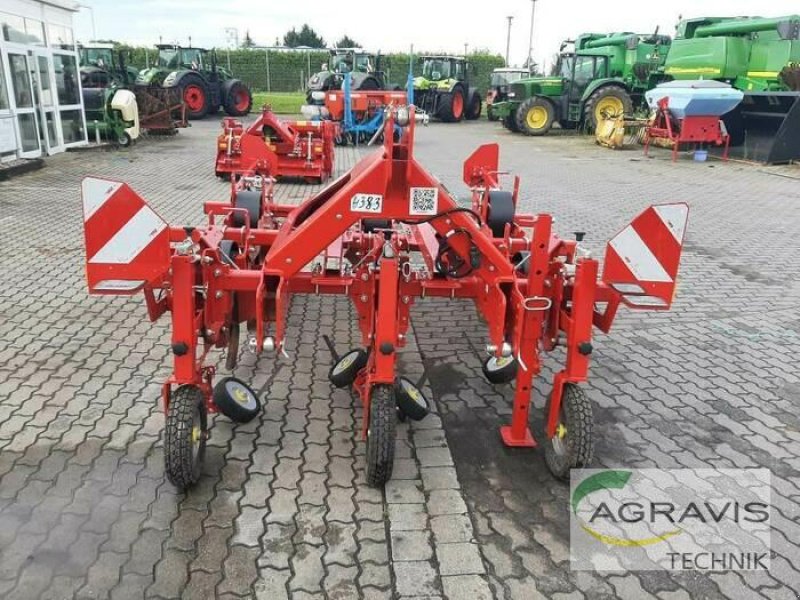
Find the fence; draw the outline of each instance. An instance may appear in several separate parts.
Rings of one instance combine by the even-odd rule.
[[[307,80],[310,75],[319,71],[323,63],[329,62],[330,56],[326,51],[312,50],[293,50],[270,48],[230,50],[219,50],[217,59],[220,65],[228,68],[237,78],[242,79],[253,91],[272,92],[296,92],[305,90]],[[483,93],[488,88],[490,76],[493,69],[504,66],[502,57],[485,53],[472,53],[468,58],[475,70],[471,75],[473,82]],[[388,81],[404,87],[408,71],[409,55],[400,53],[381,55],[381,67],[386,73]],[[157,50],[148,48],[130,48],[131,54],[129,60],[132,65],[141,69],[155,64],[157,57]],[[414,66],[414,75],[421,75],[421,62],[416,60]]]

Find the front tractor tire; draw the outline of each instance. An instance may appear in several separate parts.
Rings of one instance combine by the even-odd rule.
[[[514,133],[519,133],[520,131],[517,126],[516,119],[513,112],[502,119],[502,123],[505,128]]]
[[[396,392],[394,385],[378,384],[372,388],[369,410],[369,420],[366,445],[367,467],[366,473],[368,484],[381,489],[392,476],[395,450],[397,413]]]
[[[555,120],[555,110],[553,105],[549,100],[539,97],[534,96],[524,101],[516,111],[515,122],[518,131],[530,136],[541,136],[545,135],[550,131]]]
[[[223,101],[223,107],[225,112],[230,116],[238,117],[247,115],[251,110],[253,101],[251,91],[241,82],[235,81],[229,88]]]
[[[605,120],[627,114],[631,114],[633,110],[633,104],[630,95],[623,87],[615,85],[607,85],[597,90],[591,94],[584,107],[584,122],[590,131],[597,131],[599,125]]]
[[[189,119],[193,120],[202,119],[209,111],[209,92],[205,81],[198,75],[193,73],[189,73],[180,80],[181,97],[186,107],[186,114]]]
[[[593,430],[593,418],[591,402],[580,387],[575,384],[566,383],[563,390],[560,410],[554,435],[545,442],[545,461],[552,474],[558,479],[569,480],[570,470],[588,467],[592,463],[594,449]],[[546,423],[549,415],[552,397],[552,393],[547,402],[544,414]]]
[[[180,490],[184,491],[196,484],[200,477],[205,453],[208,432],[207,425],[207,413],[204,394],[200,388],[192,385],[184,385],[177,388],[171,396],[166,422],[164,451],[165,463],[165,472],[168,480]]]
[[[450,93],[442,94],[439,105],[438,116],[443,122],[452,123],[459,122],[464,118],[466,105],[466,101],[463,88],[457,86]]]

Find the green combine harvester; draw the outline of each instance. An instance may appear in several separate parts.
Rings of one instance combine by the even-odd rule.
[[[748,17],[732,18],[696,18],[681,21],[665,64],[665,73],[670,80],[712,79],[723,81],[744,92],[744,99],[737,109],[725,115],[723,120],[730,135],[733,155],[770,164],[783,163],[800,159],[800,15],[771,18]]]
[[[669,37],[657,33],[644,35],[627,32],[607,34],[587,33],[564,43],[553,76],[522,79],[511,85],[507,100],[493,105],[493,115],[500,118],[504,126],[512,131],[534,136],[546,135],[555,123],[566,129],[574,129],[581,126],[594,130],[603,119],[630,113],[644,105],[644,93],[663,80],[662,68],[671,42]],[[574,52],[562,52],[570,43],[574,43]]]

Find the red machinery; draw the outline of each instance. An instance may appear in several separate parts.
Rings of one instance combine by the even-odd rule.
[[[723,160],[728,160],[730,137],[722,121],[719,116],[686,116],[679,120],[672,116],[669,109],[669,97],[665,96],[658,101],[655,115],[645,130],[644,147],[644,152],[647,157],[652,139],[665,140],[667,145],[672,147],[672,160],[676,161],[680,144],[713,144],[717,146],[724,146]]]
[[[285,353],[293,344],[287,337],[286,313],[293,294],[335,294],[349,297],[355,306],[363,347],[336,358],[329,375],[333,385],[352,386],[365,404],[361,435],[366,439],[367,477],[370,484],[381,486],[391,477],[397,414],[420,418],[427,413],[427,402],[414,384],[396,373],[398,353],[406,343],[411,308],[418,297],[471,299],[488,326],[486,376],[492,383],[516,382],[511,423],[500,431],[506,446],[535,447],[528,425],[533,379],[541,370],[539,350],[565,349],[565,364],[555,377],[546,409],[545,458],[555,476],[567,478],[571,468],[586,466],[592,459],[591,405],[578,384],[587,380],[593,326],[608,332],[621,302],[635,309],[668,310],[673,300],[688,210],[684,203],[649,207],[609,242],[602,275],[598,280],[599,263],[575,242],[554,235],[551,215],[517,214],[519,178],[510,192],[499,188],[497,144],[482,145],[465,161],[463,175],[472,192],[472,208],[464,208],[414,157],[414,109],[395,113],[409,118],[410,126],[399,141],[393,140],[394,114],[387,115],[383,150],[365,157],[351,170],[297,207],[275,204],[269,186],[251,186],[250,177],[239,182],[230,201],[205,203],[206,226],[191,228],[168,226],[128,185],[100,179],[83,180],[87,283],[92,294],[132,294],[143,290],[151,320],[171,313],[174,372],[164,385],[166,474],[177,486],[186,487],[198,480],[207,435],[206,414],[218,410],[237,420],[251,419],[259,409],[258,397],[244,383],[228,377],[213,385],[215,369],[204,363],[211,348],[228,348],[228,368],[235,367],[240,323],[247,323],[248,347],[255,352]]]
[[[276,178],[283,177],[303,178],[310,181],[322,183],[332,175],[334,164],[334,142],[337,132],[337,125],[328,121],[283,121],[277,118],[269,107],[264,107],[259,118],[246,129],[238,119],[227,117],[222,120],[223,132],[218,136],[215,172],[218,177],[239,174],[245,172],[256,172]]]
[[[388,90],[350,91],[351,101],[351,108],[357,121],[361,121],[365,118],[373,115],[387,106],[401,106],[407,103],[408,98],[405,90],[392,91]],[[330,118],[334,121],[342,121],[344,117],[346,104],[346,95],[343,90],[327,91],[324,102]]]

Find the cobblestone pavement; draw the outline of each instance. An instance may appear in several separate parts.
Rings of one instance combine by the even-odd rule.
[[[244,355],[234,374],[249,381],[265,400],[263,415],[245,426],[214,418],[203,479],[188,495],[178,494],[163,477],[162,414],[157,403],[159,384],[170,373],[166,323],[149,324],[140,298],[89,298],[84,285],[79,181],[85,173],[126,180],[169,221],[178,224],[201,223],[201,201],[226,197],[227,186],[213,178],[212,162],[217,124],[209,120],[168,139],[148,139],[126,152],[69,154],[50,158],[44,170],[0,184],[1,268],[4,284],[0,290],[0,598],[395,598],[399,597],[490,598],[795,598],[800,587],[800,386],[796,348],[800,337],[797,214],[800,196],[797,168],[771,169],[715,162],[671,164],[662,152],[649,161],[636,152],[612,152],[593,147],[585,138],[524,139],[490,124],[434,125],[418,133],[418,156],[451,190],[462,193],[461,162],[473,147],[486,140],[500,141],[503,166],[523,176],[523,207],[554,214],[559,232],[587,231],[586,244],[599,254],[605,241],[649,202],[687,200],[692,208],[678,300],[670,313],[623,314],[611,335],[598,337],[587,392],[596,408],[597,465],[637,467],[768,467],[780,508],[773,516],[773,565],[770,573],[585,573],[569,571],[567,489],[548,476],[539,450],[504,450],[496,429],[509,417],[512,389],[487,385],[479,372],[486,338],[481,323],[463,303],[426,300],[415,305],[413,330],[400,367],[413,377],[426,370],[437,413],[412,426],[400,424],[395,475],[383,493],[364,485],[364,447],[356,433],[361,408],[348,391],[334,390],[326,379],[331,360],[320,336],[330,334],[343,349],[356,344],[351,308],[342,300],[297,297],[291,306],[290,361]],[[536,406],[540,408],[561,355],[553,354],[536,388]],[[280,184],[279,198],[298,202],[312,187]],[[357,153],[352,148],[338,153],[339,170],[353,163]],[[542,429],[538,410],[531,418],[535,435]]]

